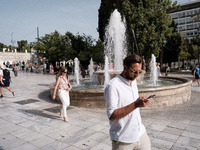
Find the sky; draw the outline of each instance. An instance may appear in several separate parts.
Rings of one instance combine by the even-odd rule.
[[[68,31],[76,35],[78,33],[82,35],[83,33],[87,35],[91,35],[94,39],[98,39],[97,26],[98,28],[98,10],[100,6],[100,0],[0,0],[0,43],[3,43],[7,45],[11,45],[11,40],[16,41],[14,45],[17,45],[17,41],[24,40],[28,40],[28,43],[36,41],[37,35],[37,26],[39,29],[39,36],[45,36],[45,34],[49,34],[57,30],[60,34],[64,35]]]
[[[36,41],[37,35],[37,27],[39,30],[39,37],[42,37],[55,31],[56,29],[59,33],[63,35],[68,31],[76,35],[78,32],[80,35],[85,34],[91,36],[97,40],[99,36],[97,31],[98,25],[98,10],[100,6],[101,0],[0,0],[0,43],[7,45],[11,45],[11,40],[13,40],[16,47],[17,45],[17,41],[26,40],[28,41],[28,43]],[[190,1],[192,0],[178,0],[178,4]]]

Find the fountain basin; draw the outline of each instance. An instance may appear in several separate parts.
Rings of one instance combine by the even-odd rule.
[[[182,81],[182,83],[175,85],[160,87],[155,88],[151,88],[139,89],[139,95],[142,96],[147,97],[153,94],[156,94],[156,96],[153,100],[152,103],[147,107],[151,107],[155,108],[158,107],[173,106],[177,104],[181,104],[190,100],[191,94],[191,87],[192,81],[184,78],[166,77],[159,77],[165,79],[170,79]]]
[[[177,104],[181,104],[190,100],[191,94],[191,87],[192,81],[189,80],[184,78],[166,77],[161,77],[159,78],[166,79],[164,78],[169,79],[182,81],[182,83],[175,85],[160,87],[155,88],[151,88],[139,89],[139,95],[141,96],[148,97],[149,95],[156,94],[156,96],[153,100],[151,104],[147,107],[145,108],[154,108],[159,107],[172,106]],[[86,90],[72,89],[70,92],[70,105],[77,106],[77,107],[94,108],[105,108],[104,90],[95,90],[89,89],[91,90]],[[50,86],[51,96],[53,95],[54,85],[55,84],[51,84]],[[57,95],[56,97],[56,101],[60,103],[59,97]]]

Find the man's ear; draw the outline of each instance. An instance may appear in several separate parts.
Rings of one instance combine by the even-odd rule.
[[[127,70],[128,68],[125,64],[124,66],[124,70]]]

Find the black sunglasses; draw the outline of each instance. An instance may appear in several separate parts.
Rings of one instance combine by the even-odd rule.
[[[134,69],[130,68],[133,73],[135,74],[139,73],[137,74],[141,74],[143,72],[141,71],[135,71]]]

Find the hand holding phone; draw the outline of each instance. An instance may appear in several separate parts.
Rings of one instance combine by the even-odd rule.
[[[154,94],[152,95],[151,95],[146,99],[153,98],[157,95]]]

